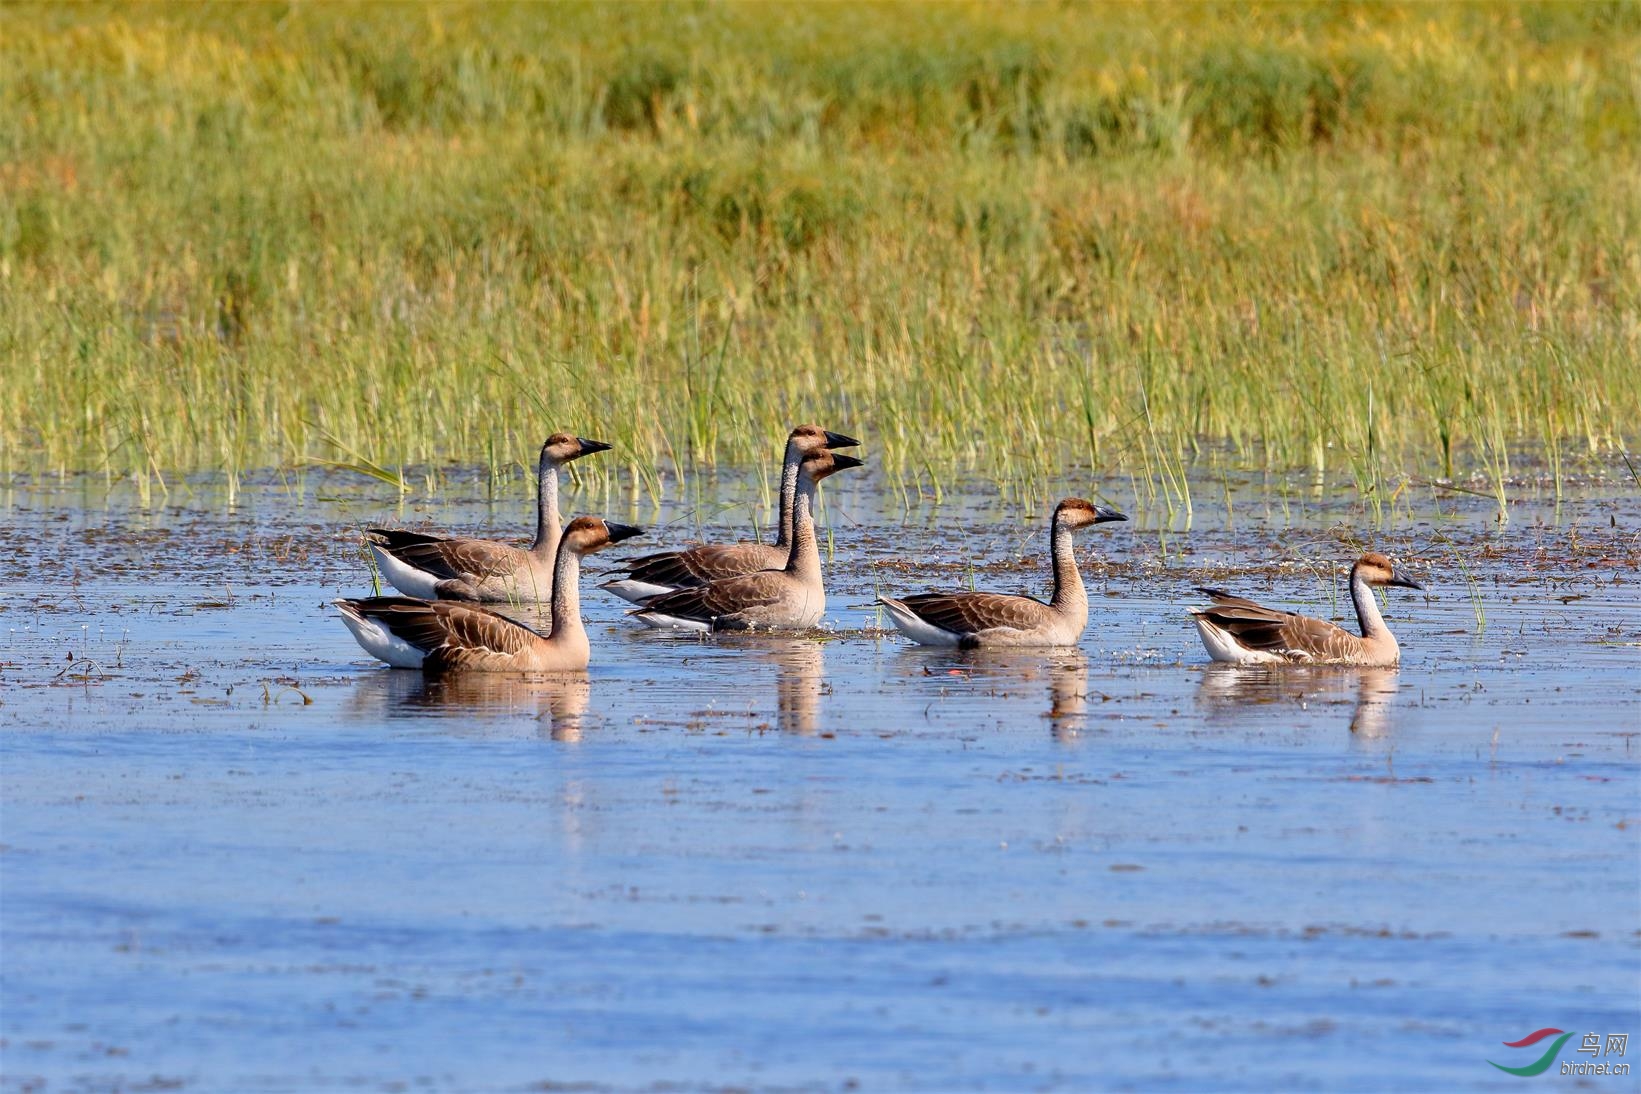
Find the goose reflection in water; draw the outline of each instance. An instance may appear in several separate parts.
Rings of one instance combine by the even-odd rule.
[[[1197,697],[1198,704],[1206,708],[1209,722],[1268,721],[1270,706],[1353,705],[1348,728],[1355,740],[1370,740],[1390,736],[1397,724],[1396,695],[1398,688],[1398,671],[1390,667],[1359,668],[1344,666],[1250,666],[1215,664],[1204,669]]]
[[[1051,655],[1046,664],[1049,681],[1049,708],[1047,713],[1051,735],[1055,740],[1068,741],[1078,738],[1085,727],[1088,698],[1088,660],[1081,650],[1073,648]]]
[[[777,725],[781,731],[808,736],[819,732],[821,697],[830,689],[824,680],[824,642],[806,639],[780,643],[770,650],[769,656],[776,666]]]
[[[939,677],[950,674],[988,685],[979,691],[989,698],[1003,698],[1010,702],[1011,723],[1020,716],[1020,701],[1029,695],[1042,695],[1038,689],[1047,684],[1047,707],[1039,717],[1048,719],[1051,737],[1065,742],[1078,739],[1086,726],[1089,660],[1078,647],[1048,648],[998,648],[931,652],[929,647],[917,646],[900,650],[906,674]],[[1033,700],[1030,709],[1039,709]]]
[[[535,718],[537,735],[561,741],[580,741],[591,695],[591,680],[586,672],[543,674],[483,673],[426,674],[400,671],[369,674],[361,679],[349,704],[350,712],[362,718],[423,718],[450,719],[439,724],[439,731],[463,735],[490,736],[509,733],[507,716],[527,715]]]

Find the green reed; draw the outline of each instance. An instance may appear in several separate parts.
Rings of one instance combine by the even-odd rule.
[[[528,466],[545,433],[569,427],[619,447],[584,473],[658,491],[657,466],[763,461],[791,422],[811,419],[869,438],[875,465],[938,498],[956,474],[977,471],[1026,491],[1047,490],[1045,468],[1137,469],[1151,502],[1191,519],[1186,469],[1206,441],[1264,467],[1347,466],[1368,499],[1396,472],[1451,478],[1484,471],[1501,497],[1509,452],[1549,442],[1556,469],[1612,458],[1636,433],[1641,198],[1633,182],[1641,122],[1633,75],[1641,6],[1616,2],[1573,5],[951,5],[937,21],[914,5],[620,5],[26,5],[0,7],[0,429],[0,472],[98,471],[158,500],[183,471],[346,463],[401,487],[433,489],[447,461]]]

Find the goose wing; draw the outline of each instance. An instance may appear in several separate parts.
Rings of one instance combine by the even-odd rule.
[[[525,624],[497,612],[456,601],[428,601],[407,597],[377,597],[350,602],[357,613],[375,621],[399,638],[427,654],[426,668],[433,670],[458,668],[477,659],[518,655],[529,649],[539,636]]]
[[[716,580],[653,597],[645,601],[640,611],[705,622],[709,622],[744,612],[778,604],[786,591],[783,586],[784,571],[765,570]]]
[[[703,545],[685,550],[656,553],[628,560],[623,567],[631,580],[675,588],[693,587],[714,580],[758,571],[769,566],[771,561],[765,545],[753,543],[726,545]]]
[[[1216,588],[1197,588],[1199,592],[1211,598],[1212,605],[1192,611],[1227,633],[1245,648],[1298,660],[1346,660],[1360,643],[1360,639],[1330,622],[1283,610],[1270,608]]]
[[[1043,625],[1048,606],[1029,597],[997,593],[965,592],[933,592],[908,596],[900,599],[911,611],[933,626],[960,635],[971,635],[998,628],[1028,630]]]
[[[447,538],[436,534],[422,533],[406,529],[368,528],[365,535],[379,545],[389,549],[405,545],[434,542]]]
[[[519,550],[508,545],[483,540],[439,537],[411,532],[372,529],[369,533],[371,540],[406,564],[442,580],[454,580],[480,583],[492,577],[505,577],[518,569]]]

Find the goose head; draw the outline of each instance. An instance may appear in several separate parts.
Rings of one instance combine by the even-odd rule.
[[[863,460],[847,455],[834,452],[827,448],[818,448],[805,454],[799,466],[800,474],[817,483],[838,471],[865,465]]]
[[[570,462],[583,456],[611,449],[612,445],[603,441],[592,440],[564,432],[557,432],[547,439],[541,451],[541,460],[543,464],[555,466]]]
[[[583,556],[595,553],[623,540],[642,534],[644,529],[590,516],[581,516],[573,520],[564,531],[562,542],[563,546],[578,556]]]
[[[842,434],[827,430],[817,425],[807,424],[795,427],[790,434],[788,444],[801,452],[808,452],[820,449],[831,449],[857,447],[862,443],[858,440]]]
[[[1353,567],[1353,576],[1359,577],[1371,586],[1394,586],[1422,590],[1423,587],[1403,570],[1395,565],[1389,557],[1377,552],[1369,552],[1361,557]]]
[[[1129,519],[1125,514],[1105,506],[1095,504],[1081,498],[1067,498],[1058,503],[1054,515],[1054,523],[1073,529],[1080,528],[1095,524],[1116,521],[1125,521]]]

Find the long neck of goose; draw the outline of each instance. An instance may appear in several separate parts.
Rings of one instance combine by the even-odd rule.
[[[795,445],[789,444],[783,461],[780,491],[780,506],[775,547],[786,548],[790,546],[793,512],[798,485],[801,456]]]
[[[554,569],[551,605],[551,629],[549,641],[562,644],[574,636],[580,636],[583,630],[579,597],[579,556],[569,548],[568,541],[561,540],[558,547]]]
[[[544,453],[538,466],[538,513],[536,537],[531,550],[551,558],[555,557],[561,530],[558,503],[558,477],[557,464]]]
[[[787,572],[802,578],[818,578],[820,574],[820,561],[814,521],[812,515],[818,487],[814,481],[805,478],[800,481],[795,494],[792,526],[792,536],[786,568]]]
[[[1082,577],[1076,563],[1072,529],[1057,518],[1053,523],[1051,537],[1051,560],[1054,577],[1054,588],[1050,603],[1055,608],[1063,612],[1080,610],[1086,614],[1088,601]]]
[[[1363,638],[1385,637],[1389,635],[1389,631],[1382,617],[1377,599],[1368,583],[1353,569],[1350,581],[1350,590]]]

